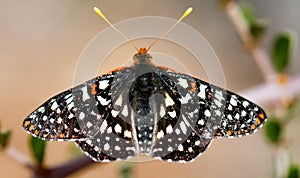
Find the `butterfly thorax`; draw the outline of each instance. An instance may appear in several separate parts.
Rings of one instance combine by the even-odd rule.
[[[152,56],[148,53],[137,53],[133,56],[134,64],[152,64]]]

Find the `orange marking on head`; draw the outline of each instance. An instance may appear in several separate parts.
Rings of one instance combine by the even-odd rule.
[[[32,125],[29,127],[29,131],[32,131],[34,129],[34,125]]]
[[[138,52],[138,53],[143,54],[147,53],[147,49],[145,48],[140,48]]]
[[[261,122],[259,118],[257,116],[256,118],[256,122],[259,126],[261,123]]]
[[[195,93],[197,88],[196,87],[196,82],[190,82],[190,86],[191,86],[190,92]]]
[[[230,130],[228,130],[227,133],[230,137],[232,135],[232,131]]]
[[[97,86],[98,85],[94,83],[93,85],[92,83],[91,89],[91,93],[92,95],[96,95],[97,93],[97,89],[96,91]]]
[[[260,113],[259,116],[261,119],[265,119],[265,115],[262,113]]]
[[[30,121],[25,121],[24,123],[24,127],[27,127],[30,123]]]
[[[64,138],[66,136],[62,133],[60,133],[59,138]]]
[[[36,129],[34,132],[35,135],[38,135],[39,133],[38,129],[37,131]]]
[[[252,130],[256,129],[256,125],[254,124],[252,124],[251,127]]]

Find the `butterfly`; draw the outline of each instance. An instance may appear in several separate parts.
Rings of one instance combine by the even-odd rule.
[[[133,62],[131,66],[119,68],[65,91],[51,98],[26,117],[22,124],[25,130],[34,136],[49,141],[74,141],[84,153],[97,162],[105,162],[130,159],[135,156],[144,155],[170,162],[189,162],[200,156],[209,146],[213,139],[222,138],[232,138],[246,136],[256,132],[267,121],[267,116],[261,107],[246,99],[236,94],[189,75],[184,74],[168,68],[155,65],[152,61],[152,55],[147,51],[158,41],[156,40],[147,48],[140,48],[133,58]],[[128,41],[128,39],[111,24],[98,8],[94,8],[95,12],[100,16]],[[189,8],[177,22],[163,36],[173,28],[181,20],[193,10]]]
[[[128,159],[133,156],[144,155],[171,162],[190,162],[202,154],[208,147],[214,138],[229,138],[240,137],[252,134],[262,126],[267,117],[263,109],[250,101],[236,94],[193,77],[164,67],[157,66],[151,62],[152,58],[145,48],[141,48],[133,57],[134,63],[130,66],[117,69],[63,92],[51,98],[29,115],[23,122],[23,127],[31,134],[44,140],[55,141],[73,141],[89,156],[95,161],[102,162]]]

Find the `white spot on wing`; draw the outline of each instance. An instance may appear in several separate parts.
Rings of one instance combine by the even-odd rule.
[[[178,80],[178,84],[184,88],[187,88],[189,86],[186,79],[179,78]]]
[[[103,80],[99,82],[99,89],[103,89],[102,90],[106,89],[109,85],[109,80]]]
[[[237,102],[236,97],[232,96],[230,100],[230,104],[234,105],[232,106],[237,106]]]
[[[171,125],[172,124],[168,125],[166,129],[166,133],[168,133],[168,134],[173,132],[173,129]]]
[[[107,127],[107,122],[108,121],[104,120],[101,125],[100,128],[100,133],[104,133],[104,132]]]
[[[115,132],[117,133],[121,133],[122,129],[120,125],[118,124],[116,124],[114,128]]]
[[[56,101],[54,101],[51,107],[52,111],[53,110],[57,109],[58,105]]]
[[[184,122],[182,120],[180,123],[180,127],[183,133],[186,134],[187,132],[187,128]]]
[[[84,101],[90,98],[87,91],[87,86],[85,86],[81,89],[83,93],[82,96],[82,100]]]
[[[114,104],[118,106],[122,106],[122,104],[123,100],[122,95],[120,95]]]
[[[128,115],[128,108],[126,104],[123,109],[122,113],[126,118]]]
[[[111,113],[113,117],[116,117],[119,113],[119,111],[113,110],[111,110]]]
[[[107,100],[100,96],[97,96],[98,101],[102,104],[101,105],[105,106],[109,104],[109,100]]]
[[[165,114],[165,109],[163,105],[161,105],[160,107],[160,111],[159,114],[160,112],[160,117],[163,117]]]
[[[126,130],[124,133],[124,136],[128,138],[132,138],[132,136],[131,131]]]
[[[107,150],[105,151],[109,150],[110,146],[107,142],[104,146],[104,150]]]
[[[188,92],[185,97],[180,98],[180,102],[183,104],[184,104],[188,103],[191,98],[190,94]]]
[[[200,92],[198,94],[199,97],[203,99],[205,99],[205,90],[207,87],[207,85],[205,85],[201,84],[200,87]]]
[[[178,147],[179,152],[180,151],[183,151],[183,146],[180,144]]]
[[[176,114],[175,110],[171,112],[168,112],[169,115],[173,118],[177,117],[176,116]]]
[[[169,95],[167,92],[166,95],[165,102],[166,106],[171,106],[175,104],[173,100]]]
[[[164,132],[162,130],[157,133],[157,138],[159,139],[163,137],[164,136]]]

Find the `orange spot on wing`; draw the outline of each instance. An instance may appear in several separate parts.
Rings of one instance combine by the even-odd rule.
[[[260,113],[259,116],[261,119],[265,119],[265,115],[262,113]]]
[[[190,82],[190,86],[191,86],[190,92],[195,93],[197,88],[196,87],[196,82]]]
[[[54,135],[52,133],[50,136],[50,139],[53,139],[54,137]]]
[[[257,116],[256,118],[256,122],[259,126],[261,123],[261,122],[259,118]]]
[[[32,125],[29,127],[29,131],[32,131],[34,129],[34,125]]]
[[[217,131],[219,132],[216,132],[217,137],[218,136],[221,136],[222,135],[221,132]]]
[[[24,123],[24,127],[27,127],[30,123],[30,121],[25,121]]]
[[[247,133],[249,132],[248,129],[245,129],[244,132]]]
[[[238,129],[238,135],[242,134],[241,133],[240,129],[239,131]]]
[[[91,93],[92,95],[96,95],[97,93],[97,84],[93,84],[91,87]]]
[[[230,137],[232,135],[232,131],[230,130],[228,130],[227,133]]]
[[[77,137],[74,135],[72,135],[71,138],[75,139]]]
[[[60,133],[59,138],[64,138],[66,136],[62,133]]]
[[[34,132],[35,135],[38,135],[39,133],[38,129],[37,131],[36,129]]]
[[[256,125],[254,124],[253,125],[252,123],[251,128],[253,131],[256,127]]]

